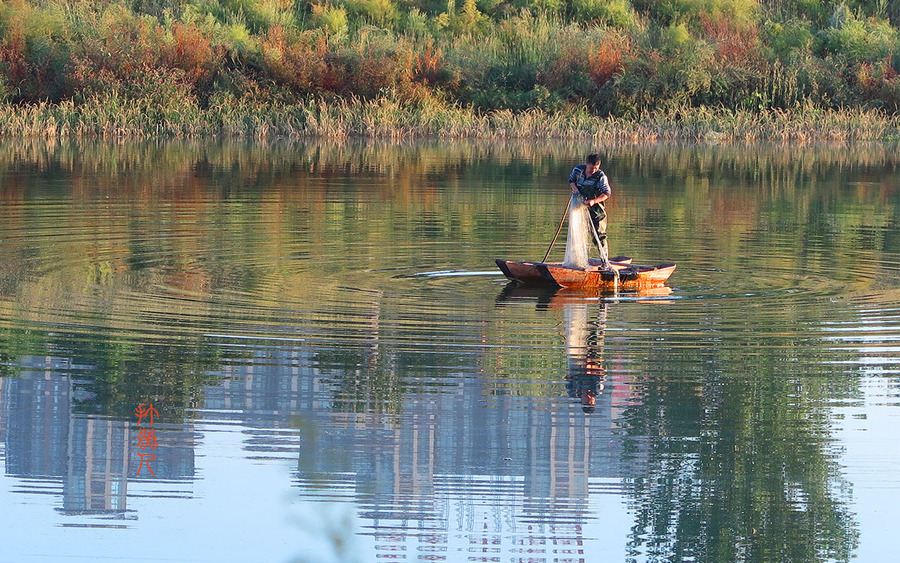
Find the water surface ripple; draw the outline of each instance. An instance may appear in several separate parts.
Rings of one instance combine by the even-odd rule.
[[[650,292],[590,293],[515,286],[494,268],[494,258],[540,259],[568,200],[564,180],[582,149],[562,146],[220,144],[0,146],[0,491],[5,553],[18,562],[93,557],[197,561],[818,561],[883,560],[893,553],[889,524],[900,517],[900,459],[892,445],[900,404],[900,236],[896,152],[890,148],[622,147],[603,156],[615,190],[609,205],[611,250],[642,263],[678,263],[667,287]],[[152,474],[148,474],[135,408],[144,402],[159,408]]]

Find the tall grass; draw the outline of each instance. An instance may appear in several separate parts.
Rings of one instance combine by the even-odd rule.
[[[372,99],[314,99],[294,104],[265,105],[222,99],[204,109],[196,105],[173,108],[149,107],[144,101],[106,95],[77,104],[71,101],[22,105],[0,104],[0,137],[82,138],[87,137],[118,138],[190,138],[214,136],[268,139],[284,137],[361,138],[403,139],[430,137],[453,139],[575,139],[611,142],[634,142],[652,140],[683,140],[713,142],[756,142],[760,141],[807,142],[822,140],[859,140],[900,139],[900,116],[869,109],[824,110],[807,103],[791,111],[777,110],[751,111],[704,107],[675,107],[635,117],[600,117],[583,110],[548,112],[538,109],[516,112],[506,109],[483,112],[457,105],[433,102],[413,105],[390,95]]]

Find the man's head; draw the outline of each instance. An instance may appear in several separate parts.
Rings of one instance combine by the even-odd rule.
[[[586,159],[586,172],[588,176],[592,175],[594,173],[598,170],[600,166],[601,160],[598,154],[594,153],[588,155]]]
[[[594,392],[589,389],[583,389],[581,396],[581,403],[584,405],[594,405],[596,401],[596,397]]]
[[[596,399],[595,394],[592,390],[588,389],[584,389],[581,394],[581,400],[582,408],[583,412],[588,413],[592,413],[595,411],[595,407]]]

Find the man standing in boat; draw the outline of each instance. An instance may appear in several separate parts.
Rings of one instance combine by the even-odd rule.
[[[597,235],[596,243],[602,259],[608,259],[608,251],[606,231],[607,225],[605,207],[604,203],[608,200],[611,194],[611,189],[607,176],[600,168],[600,158],[598,154],[591,154],[587,156],[585,164],[575,166],[569,177],[569,185],[573,193],[579,193],[588,207],[591,220]]]

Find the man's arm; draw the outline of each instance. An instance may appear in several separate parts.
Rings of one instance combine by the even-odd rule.
[[[585,201],[585,205],[591,206],[608,200],[611,195],[611,188],[607,177],[604,172],[602,175],[601,194],[595,198]]]
[[[577,182],[583,174],[583,170],[580,166],[575,166],[569,176],[569,185],[573,193],[577,193]]]

